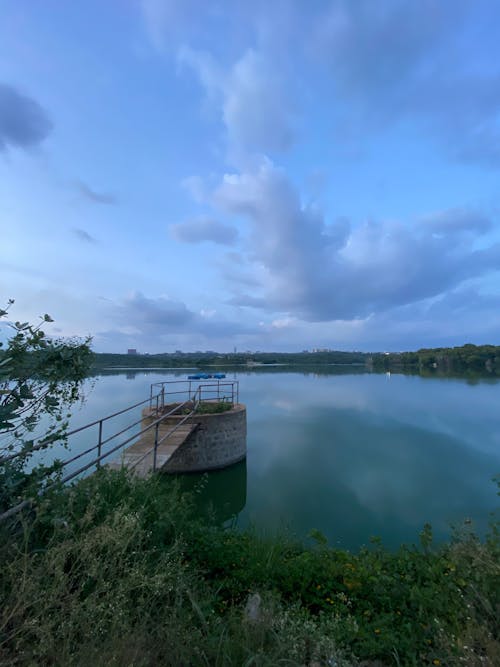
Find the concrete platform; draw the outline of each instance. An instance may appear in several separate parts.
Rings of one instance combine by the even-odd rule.
[[[110,468],[117,469],[124,467],[133,469],[136,474],[141,477],[146,477],[153,471],[153,450],[146,456],[144,456],[153,446],[150,435],[142,438],[122,452],[120,458],[112,461],[108,464]],[[180,426],[159,445],[157,449],[157,454],[156,469],[161,470],[167,463],[173,454],[189,437],[198,427],[198,424],[193,424],[187,423]],[[136,465],[133,465],[143,457],[141,462]]]

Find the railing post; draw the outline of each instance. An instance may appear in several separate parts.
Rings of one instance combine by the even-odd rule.
[[[158,439],[159,427],[159,423],[157,423],[155,427],[155,438],[154,443],[153,464],[153,472],[157,471],[156,470],[157,464],[157,457]]]
[[[219,402],[220,398],[220,380],[217,380],[217,399]]]
[[[97,451],[98,453],[98,460],[96,466],[98,468],[100,468],[100,461],[102,445],[102,434],[103,422],[101,419],[99,422],[98,443]]]
[[[164,408],[165,404],[165,388],[164,384],[162,384],[161,397],[161,405],[162,409]]]

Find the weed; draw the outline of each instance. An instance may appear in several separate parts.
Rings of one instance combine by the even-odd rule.
[[[174,480],[138,479],[125,472],[104,469],[70,487],[55,489],[22,524],[3,526],[0,542],[0,664],[25,665],[314,665],[355,665],[359,663],[390,665],[500,665],[500,639],[497,620],[500,615],[500,542],[496,525],[483,543],[470,534],[456,535],[452,543],[434,549],[430,527],[422,532],[422,548],[403,547],[391,554],[379,543],[356,554],[330,548],[319,533],[312,549],[283,536],[265,539],[254,532],[226,529],[196,517],[190,496],[181,493]],[[250,618],[244,613],[248,598],[258,592],[262,603],[258,614]]]

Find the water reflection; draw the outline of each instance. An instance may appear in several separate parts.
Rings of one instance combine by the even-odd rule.
[[[223,470],[209,472],[202,474],[176,475],[176,478],[180,480],[182,490],[191,492],[197,509],[201,515],[210,515],[216,522],[221,524],[238,516],[245,507],[247,499],[247,464],[246,459]]]
[[[448,536],[450,523],[459,523],[466,517],[473,516],[478,532],[485,533],[489,510],[493,509],[495,489],[490,480],[498,465],[498,456],[480,453],[469,447],[458,437],[453,437],[421,427],[407,425],[350,409],[313,410],[307,417],[302,414],[270,429],[268,421],[255,425],[251,460],[249,501],[241,519],[243,525],[250,523],[272,530],[278,522],[302,536],[314,527],[320,529],[334,545],[356,549],[374,535],[380,536],[387,545],[395,548],[402,542],[414,542],[425,521],[432,521],[435,537],[440,541]],[[268,440],[263,442],[264,430]]]
[[[302,538],[314,527],[322,531],[332,543],[355,549],[368,542],[371,535],[380,535],[389,546],[415,541],[424,522],[431,522],[438,540],[449,536],[449,524],[471,517],[480,532],[485,531],[489,513],[497,506],[496,487],[490,480],[500,472],[500,445],[499,380],[493,378],[463,379],[394,374],[357,372],[332,367],[328,373],[315,373],[307,368],[298,372],[274,367],[269,373],[268,369],[231,371],[240,382],[240,394],[247,407],[248,429],[248,460],[229,469],[208,474],[199,488],[198,500],[200,511],[205,512],[210,505],[221,523],[238,514],[238,523],[272,531],[285,526]],[[100,376],[81,409],[75,411],[71,426],[76,427],[146,398],[152,382],[186,378],[187,371],[123,370]],[[70,445],[73,452],[83,449],[96,440],[96,433],[81,432]],[[116,418],[120,428],[131,422],[135,415],[125,414]],[[183,483],[190,487],[198,485],[201,477],[187,477]],[[127,373],[134,374],[134,382],[127,382]]]

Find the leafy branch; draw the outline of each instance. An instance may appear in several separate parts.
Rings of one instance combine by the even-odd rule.
[[[7,497],[19,497],[19,490],[32,486],[39,486],[48,469],[38,465],[29,474],[25,472],[27,462],[35,451],[47,448],[55,442],[66,442],[70,406],[80,398],[82,382],[86,376],[92,359],[89,337],[82,339],[58,339],[47,336],[43,326],[54,321],[48,314],[44,314],[36,325],[18,321],[7,321],[6,326],[14,332],[5,345],[0,342],[0,478],[2,489],[0,500],[4,505]],[[0,318],[7,318],[14,301],[10,298],[5,308],[0,309]],[[44,429],[44,436],[35,440],[34,431],[40,424]]]

